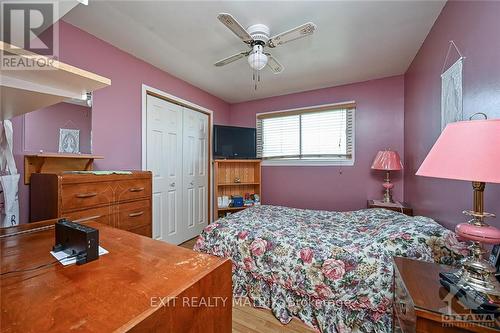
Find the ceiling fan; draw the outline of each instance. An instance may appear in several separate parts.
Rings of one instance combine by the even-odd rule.
[[[250,50],[240,52],[216,62],[214,65],[218,67],[226,65],[242,58],[246,57],[250,66],[254,71],[253,77],[256,90],[256,71],[257,73],[257,80],[260,81],[260,70],[267,66],[273,73],[278,74],[284,70],[284,66],[268,52],[263,51],[265,47],[273,48],[294,40],[308,36],[314,33],[316,26],[313,22],[309,22],[271,37],[270,36],[270,30],[265,24],[256,24],[249,26],[246,30],[231,14],[225,13],[220,13],[217,18],[228,28],[246,44],[250,47]]]

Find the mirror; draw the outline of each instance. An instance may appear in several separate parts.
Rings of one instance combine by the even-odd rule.
[[[63,102],[25,114],[24,119],[24,151],[31,152],[44,152],[75,153],[92,154],[91,139],[91,129],[92,125],[91,116],[91,108],[84,103]]]

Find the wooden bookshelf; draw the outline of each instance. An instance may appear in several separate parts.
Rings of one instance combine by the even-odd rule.
[[[231,196],[236,195],[244,197],[246,193],[259,195],[262,202],[261,189],[261,160],[254,159],[250,160],[239,159],[237,160],[214,160],[214,189],[215,193],[214,208],[214,221],[223,216],[228,212],[232,213],[243,210],[249,207],[232,207],[218,208],[217,198],[223,196]],[[239,182],[234,181],[239,177]]]

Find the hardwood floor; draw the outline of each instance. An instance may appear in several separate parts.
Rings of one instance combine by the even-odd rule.
[[[295,318],[287,325],[282,325],[273,315],[270,310],[254,308],[255,307],[244,305],[233,305],[232,332],[235,333],[316,333],[318,332],[306,325],[299,320]]]
[[[187,248],[189,249],[193,249],[194,245],[195,244],[198,237],[196,237],[194,238],[189,240],[179,245],[181,247]]]
[[[232,329],[233,333],[316,333],[317,331],[306,325],[299,320],[295,318],[287,325],[282,325],[274,316],[270,310],[255,308],[249,305],[245,305],[249,303],[243,301],[233,305]],[[197,238],[194,238],[178,245],[185,248],[192,249],[195,243]]]

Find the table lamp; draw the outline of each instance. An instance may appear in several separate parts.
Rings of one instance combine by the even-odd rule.
[[[467,223],[462,223],[456,226],[455,232],[463,238],[472,241],[471,249],[471,255],[462,262],[463,267],[459,272],[461,283],[468,285],[478,291],[493,295],[500,296],[500,285],[496,279],[495,274],[496,270],[484,257],[485,252],[481,243],[490,244],[500,244],[500,230],[485,223],[484,219],[495,215],[484,212],[484,195],[485,183],[500,183],[500,120],[476,120],[472,121],[464,121],[448,124],[432,148],[422,164],[416,174],[422,176],[468,181],[472,181],[473,197],[473,211],[463,211],[464,214],[471,216],[471,220]]]
[[[403,169],[403,166],[399,154],[395,151],[387,150],[378,152],[372,164],[371,169],[378,170],[382,170],[386,171],[386,176],[384,184],[383,182],[384,192],[384,197],[383,201],[387,203],[393,203],[392,194],[392,189],[394,186],[394,184],[390,182],[390,171],[399,171]]]

